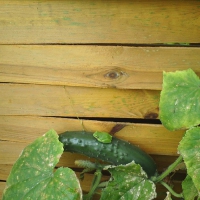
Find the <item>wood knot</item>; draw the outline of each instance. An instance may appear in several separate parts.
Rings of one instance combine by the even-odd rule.
[[[104,77],[112,80],[115,79],[121,79],[123,76],[124,78],[129,76],[128,75],[126,72],[122,71],[119,69],[114,69],[110,71],[105,74],[104,73]]]
[[[115,79],[119,78],[120,77],[120,73],[116,71],[111,71],[109,72],[104,75],[106,78]]]
[[[149,112],[145,114],[144,118],[147,119],[155,119],[159,116],[158,115],[157,113]]]

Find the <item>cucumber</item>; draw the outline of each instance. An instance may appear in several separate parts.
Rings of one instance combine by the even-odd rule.
[[[110,163],[114,165],[127,164],[133,161],[134,159],[135,163],[140,164],[144,171],[147,173],[148,177],[154,176],[156,172],[156,165],[153,159],[147,154],[139,148],[136,146],[125,141],[118,139],[115,137],[113,137],[111,143],[103,143],[98,141],[93,135],[93,133],[82,131],[69,131],[59,134],[59,139],[64,145],[64,151],[83,154],[90,157],[102,160],[103,161]]]

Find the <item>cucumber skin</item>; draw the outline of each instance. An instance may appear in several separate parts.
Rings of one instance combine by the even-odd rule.
[[[63,133],[59,134],[59,138],[60,142],[62,142],[64,146],[64,151],[83,154],[89,157],[95,158],[110,163],[114,165],[127,164],[133,161],[134,160],[136,164],[140,164],[144,171],[147,173],[148,177],[154,176],[156,173],[156,165],[153,159],[146,153],[136,146],[125,141],[118,139],[115,137],[112,138],[112,142],[110,143],[102,143],[100,142],[92,135],[93,133],[81,131],[68,131]]]

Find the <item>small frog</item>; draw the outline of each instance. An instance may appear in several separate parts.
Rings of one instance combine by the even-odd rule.
[[[112,139],[112,137],[109,133],[105,132],[102,132],[96,131],[93,135],[99,142],[104,143],[111,143]]]

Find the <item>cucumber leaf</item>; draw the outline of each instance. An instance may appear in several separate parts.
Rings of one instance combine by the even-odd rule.
[[[140,165],[136,164],[133,162],[130,163],[126,165],[112,166],[107,170],[112,174],[111,178],[108,183],[107,187],[102,191],[102,195],[100,200],[106,200],[110,199],[115,200],[124,199],[145,200],[150,200],[155,198],[156,197],[155,184],[151,181],[147,179],[147,175],[146,174],[142,169]]]
[[[186,165],[188,175],[191,177],[194,184],[197,189],[200,190],[200,127],[195,127],[193,128],[188,130],[185,135],[182,139],[178,147],[178,149],[183,158]]]
[[[183,195],[185,200],[191,200],[195,199],[196,196],[198,196],[198,191],[195,186],[193,182],[191,177],[188,175],[187,176],[183,182],[182,183]]]
[[[55,165],[58,163],[60,157],[63,152],[63,144],[59,142],[57,133],[53,130],[50,130],[44,135],[35,140],[32,144],[28,145],[23,151],[18,159],[14,165],[9,176],[7,180],[7,184],[3,194],[3,200],[34,200],[32,199],[49,200],[76,200],[81,199],[82,194],[78,180],[75,174],[71,169],[67,168],[59,168],[53,173]]]
[[[171,130],[175,130],[183,128],[189,128],[196,125],[200,124],[200,101],[199,103],[200,95],[200,82],[199,78],[191,68],[187,70],[172,72],[163,72],[163,88],[161,92],[159,109],[160,107],[160,119],[162,123],[167,129]]]

